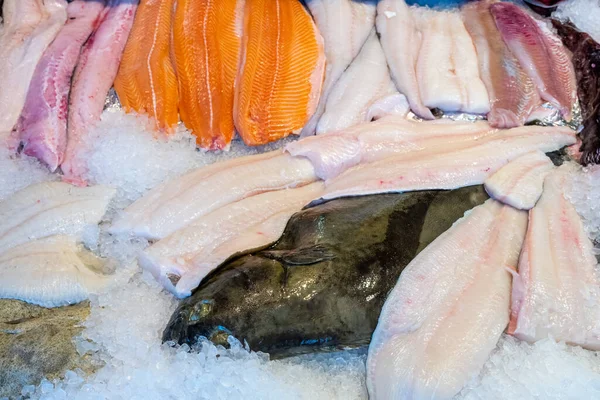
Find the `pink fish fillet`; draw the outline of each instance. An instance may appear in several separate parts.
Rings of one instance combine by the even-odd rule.
[[[46,164],[53,172],[63,160],[67,141],[67,121],[68,99],[71,86],[71,78],[83,44],[98,24],[100,15],[104,7],[104,2],[77,0],[68,5],[67,12],[67,22],[50,46],[46,50],[36,68],[28,92],[24,107],[16,127],[16,135],[24,146],[23,151],[27,155],[35,157]]]
[[[80,185],[85,184],[84,176],[87,171],[85,161],[80,157],[85,141],[85,137],[99,120],[102,112],[106,96],[116,77],[122,56],[133,22],[138,0],[110,0],[103,13],[102,22],[83,47],[79,61],[74,73],[69,103],[68,128],[68,139],[64,162],[61,166],[65,180]]]
[[[475,208],[429,245],[406,267],[384,305],[369,347],[367,363],[367,384],[370,400],[404,399],[451,400],[473,376],[479,373],[509,321],[510,287],[511,279],[509,271],[517,262],[527,227],[527,213],[491,200]]]
[[[542,99],[550,102],[559,108],[566,119],[570,121],[574,97],[573,89],[577,86],[574,82],[574,70],[570,59],[559,39],[555,40],[549,36],[549,30],[543,31],[536,20],[515,4],[503,2],[491,4],[490,9],[499,30],[506,44],[528,74],[535,84]]]
[[[600,350],[600,282],[597,275],[596,266],[597,262],[593,252],[593,245],[585,233],[581,219],[572,205],[563,195],[566,179],[565,167],[560,167],[557,171],[549,175],[545,180],[543,193],[537,204],[529,213],[529,226],[519,264],[519,269],[513,280],[511,319],[508,332],[522,340],[533,342],[546,338],[550,335],[556,340],[565,342],[593,350]]]

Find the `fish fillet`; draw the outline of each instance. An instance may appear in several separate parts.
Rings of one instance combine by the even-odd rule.
[[[269,192],[249,197],[222,207],[197,219],[189,225],[160,240],[144,251],[139,260],[142,267],[148,270],[170,291],[179,297],[187,297],[205,275],[234,253],[268,244],[278,239],[284,229],[289,217],[311,201],[320,197],[324,187],[322,181],[298,188]]]
[[[0,203],[0,253],[18,245],[34,240],[57,234],[80,236],[85,227],[98,224],[105,213],[109,203],[116,192],[113,188],[101,185],[85,188],[79,188],[63,182],[46,182],[26,187]]]
[[[468,147],[450,150],[425,159],[417,154],[413,157],[397,156],[366,164],[360,164],[346,171],[335,178],[328,180],[324,198],[329,199],[346,196],[419,190],[451,189],[483,183],[488,177],[509,162],[521,155],[536,150],[547,152],[554,151],[576,142],[575,133],[568,128],[558,127],[550,127],[542,133],[538,131],[504,137],[500,136]]]
[[[298,0],[246,0],[244,35],[240,65],[236,81],[236,90],[234,102],[234,121],[238,132],[247,145],[260,145],[274,141],[293,133],[298,133],[316,110],[320,96],[325,66],[325,57],[322,38],[311,17]]]
[[[24,106],[16,126],[16,136],[23,146],[23,151],[26,155],[35,157],[44,163],[53,171],[62,163],[67,141],[67,125],[68,99],[71,86],[71,78],[80,54],[81,48],[99,22],[99,18],[104,8],[104,2],[76,0],[67,6],[67,21],[51,44],[44,53],[36,68],[31,81]]]
[[[198,146],[208,149],[223,149],[228,147],[235,133],[233,114],[234,100],[234,87],[240,56],[241,49],[245,0],[212,0],[206,1],[178,0],[173,25],[173,52],[176,65],[180,99],[179,104],[181,119],[197,138]]]
[[[536,85],[540,97],[558,107],[565,118],[570,121],[574,97],[574,91],[576,86],[572,64],[566,50],[558,38],[552,38],[549,31],[543,31],[535,20],[517,5],[510,3],[499,2],[491,5],[490,9],[499,30],[506,44]]]
[[[147,114],[154,119],[156,128],[170,132],[179,121],[178,110],[178,94],[177,79],[171,60],[171,21],[173,16],[174,0],[141,0],[139,5],[114,83],[114,87],[120,102],[126,112],[134,111]]]
[[[110,230],[111,233],[128,233],[154,240],[161,239],[186,226],[198,218],[228,204],[260,193],[308,184],[317,180],[311,161],[275,151],[266,154],[241,158],[199,169],[156,188],[124,210],[123,215],[114,222]]]
[[[77,245],[74,237],[70,236],[57,235],[25,243],[0,254],[0,298],[16,299],[49,308],[78,303],[89,298],[90,293],[98,292],[107,282],[107,278],[89,268],[100,264],[100,260]]]
[[[375,101],[369,108],[367,114],[366,121],[377,120],[387,116],[399,116],[406,117],[410,110],[410,106],[407,99],[404,95],[397,92],[394,85],[394,93],[382,97]]]
[[[566,182],[565,172],[562,167],[545,179],[543,193],[537,204],[529,213],[529,226],[523,250],[519,262],[519,269],[513,278],[512,305],[511,321],[508,332],[522,340],[533,342],[546,338],[550,335],[556,340],[594,350],[600,350],[600,306],[600,282],[597,275],[596,266],[597,262],[593,252],[593,245],[585,233],[581,219],[572,205],[564,197],[563,192]]]
[[[67,4],[65,0],[7,0],[4,5],[5,15],[5,21],[0,38],[0,74],[2,81],[0,88],[0,132],[11,132],[18,120],[24,105],[30,83],[37,65],[43,53],[56,36],[65,23],[67,16]]]
[[[476,47],[480,74],[489,94],[491,109],[487,116],[490,125],[499,128],[510,128],[523,125],[534,109],[540,102],[535,85],[505,44],[497,28],[489,8],[493,1],[484,0],[470,3],[463,7],[462,12],[465,25]]]
[[[542,193],[544,181],[545,177],[554,169],[554,165],[550,159],[541,151],[530,152],[515,159],[500,169],[483,182],[487,192],[491,197],[503,203],[522,210],[529,210],[535,206]]]
[[[381,36],[381,42],[390,70],[392,78],[399,92],[406,96],[413,112],[420,117],[426,119],[434,119],[433,114],[423,103],[419,90],[416,71],[417,58],[421,44],[421,39],[410,11],[404,0],[379,0],[377,7],[376,27]]]
[[[87,171],[86,162],[83,156],[86,137],[90,131],[100,119],[106,96],[112,85],[117,74],[122,56],[133,22],[138,0],[109,0],[103,14],[101,23],[83,47],[79,60],[74,73],[69,101],[67,144],[64,162],[60,165],[66,181],[81,185],[85,184],[85,175]]]
[[[507,269],[513,268],[518,259],[527,227],[527,214],[490,199],[482,205],[475,208],[422,251],[405,269],[385,302],[369,347],[367,363],[367,385],[370,399],[424,399],[433,400],[452,399],[472,377],[477,376],[508,323],[511,279]]]
[[[370,121],[371,107],[383,98],[398,93],[390,77],[386,59],[374,28],[360,52],[332,89],[327,99],[324,112],[317,126],[317,134],[341,130],[362,122]],[[404,116],[409,111],[405,108]]]
[[[302,130],[301,136],[313,135],[322,116],[326,109],[329,98],[333,93],[334,88],[343,73],[357,56],[375,25],[376,5],[374,1],[368,0],[306,0],[307,5],[323,38],[326,60],[325,79],[323,83],[320,100],[314,114]]]

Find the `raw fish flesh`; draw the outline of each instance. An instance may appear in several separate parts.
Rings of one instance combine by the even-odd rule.
[[[71,86],[71,78],[80,54],[81,48],[99,22],[100,15],[104,9],[104,3],[100,1],[89,1],[77,0],[70,3],[67,8],[67,21],[60,31],[57,36],[44,53],[36,68],[27,93],[25,104],[16,127],[16,138],[23,146],[23,152],[27,155],[35,157],[44,163],[53,171],[63,162],[67,139],[67,125],[68,99]]]
[[[58,307],[81,302],[89,298],[89,294],[97,291],[107,283],[106,277],[90,268],[101,266],[101,261],[92,254],[77,245],[74,237],[70,236],[57,235],[27,242],[0,254],[0,298],[16,299],[45,307]]]
[[[416,72],[417,57],[421,43],[421,39],[410,11],[404,0],[379,0],[377,7],[376,27],[381,37],[381,44],[387,60],[393,80],[399,92],[406,96],[413,112],[420,117],[426,119],[434,119],[433,114],[423,103],[419,91]]]
[[[326,61],[325,77],[318,106],[313,115],[302,130],[302,136],[313,135],[322,116],[326,109],[329,98],[333,93],[334,87],[344,72],[359,53],[375,25],[376,7],[376,1],[372,0],[307,0],[306,3],[314,19],[318,29],[323,37]]]
[[[395,94],[402,97],[396,97],[397,103],[406,105],[400,109],[398,114],[405,116],[409,110],[405,97],[397,92],[389,74],[386,58],[374,28],[369,37],[358,55],[334,86],[327,98],[324,113],[321,117],[317,126],[317,134],[341,130],[362,122],[368,122],[372,118],[373,106],[382,108],[382,104],[375,104],[383,99]],[[394,111],[393,105],[390,111]]]
[[[505,44],[497,28],[489,9],[493,1],[484,0],[470,3],[463,7],[462,12],[465,25],[474,42],[476,48],[481,78],[485,84],[489,95],[491,109],[487,116],[490,125],[499,128],[510,128],[523,125],[536,106],[541,102],[535,86],[518,61]]]
[[[395,90],[395,85],[394,87],[395,93],[382,97],[372,104],[368,111],[366,119],[368,121],[381,119],[386,116],[399,116],[406,117],[406,116],[410,110],[410,106],[406,97]]]
[[[242,37],[245,0],[229,0],[209,1],[177,0],[173,31],[173,51],[176,65],[180,96],[179,107],[182,121],[196,135],[198,146],[208,149],[224,149],[228,147],[235,133],[233,112],[234,104],[234,84],[240,57]]]
[[[517,262],[527,227],[527,213],[491,200],[473,210],[436,239],[407,266],[385,302],[369,347],[367,363],[367,385],[370,399],[452,399],[472,377],[477,376],[508,323],[511,280],[509,271]]]
[[[542,99],[550,102],[559,108],[565,119],[570,120],[573,104],[576,98],[576,86],[573,68],[569,55],[559,39],[554,37],[548,28],[542,29],[539,23],[518,6],[511,3],[499,2],[491,5],[490,9],[499,30],[506,44],[536,85],[538,92]]]
[[[310,15],[298,0],[246,0],[244,31],[240,66],[236,80],[236,90],[234,102],[234,121],[238,132],[247,145],[259,145],[271,142],[300,131],[317,109],[321,92],[325,67],[325,55],[323,45],[323,40]]]
[[[503,203],[522,210],[529,210],[535,206],[542,193],[544,180],[546,176],[554,169],[554,165],[550,159],[541,151],[534,151],[536,152],[527,153],[515,159],[500,169],[484,181],[484,186],[488,194],[493,198]]]
[[[106,96],[112,85],[117,74],[123,53],[133,22],[138,0],[109,0],[105,9],[99,26],[83,47],[73,78],[69,102],[68,125],[68,138],[64,161],[61,166],[65,181],[80,185],[86,184],[84,176],[87,172],[86,164],[82,154],[85,150],[85,138],[99,120],[103,109]]]
[[[169,131],[178,123],[178,94],[177,79],[171,59],[171,23],[173,16],[174,0],[141,0],[131,30],[114,83],[114,87],[120,102],[126,112],[134,111],[147,114],[153,118],[157,129]],[[231,114],[232,106],[228,112]],[[179,4],[185,3],[181,0]]]
[[[519,262],[518,273],[514,274],[513,282],[511,319],[508,332],[522,340],[533,342],[546,338],[550,335],[553,339],[593,350],[600,350],[600,284],[596,269],[597,261],[593,252],[593,245],[584,230],[582,222],[574,207],[563,195],[566,182],[566,171],[562,167],[545,178],[543,194],[537,204],[529,213],[529,227]]]
[[[345,196],[417,190],[450,189],[482,183],[501,167],[521,155],[536,150],[547,152],[554,151],[575,143],[575,133],[568,128],[558,127],[548,127],[544,133],[527,133],[503,138],[502,135],[484,143],[436,154],[436,156],[425,159],[417,155],[411,158],[402,156],[390,157],[371,163],[357,165],[333,179],[328,180],[324,198],[328,199]]]
[[[101,185],[85,188],[79,188],[63,182],[45,182],[28,186],[14,194],[0,203],[0,253],[18,245],[34,240],[57,234],[73,235],[80,238],[85,227],[98,224],[105,213],[109,203],[116,192],[113,188]]]
[[[189,225],[160,240],[144,251],[140,256],[139,261],[142,268],[150,271],[159,282],[178,297],[188,297],[204,276],[230,256],[240,251],[267,245],[278,239],[291,215],[300,210],[303,206],[320,197],[324,187],[321,181],[295,189],[287,189],[269,192],[249,197],[222,207],[197,219]]]
[[[7,0],[4,5],[4,24],[0,34],[0,74],[2,81],[0,88],[0,132],[11,132],[18,120],[24,105],[30,83],[39,60],[46,49],[56,36],[65,23],[67,15],[66,11],[67,5],[66,0]]]
[[[311,162],[305,159],[293,157],[278,151],[258,155],[243,157],[198,169],[178,178],[165,183],[154,189],[125,209],[122,216],[115,221],[110,229],[111,233],[129,233],[146,238],[156,240],[161,239],[186,226],[196,219],[230,203],[264,192],[308,184],[317,180]]]
[[[448,192],[434,191],[340,199],[312,206],[294,215],[277,243],[261,251],[253,251],[228,261],[207,276],[192,296],[182,301],[164,331],[163,340],[181,343],[194,343],[201,334],[217,344],[228,346],[227,338],[230,334],[242,341],[246,340],[252,350],[268,352],[273,359],[302,353],[368,345],[384,300],[403,269],[417,253],[447,229],[469,209],[488,198],[480,186]]]

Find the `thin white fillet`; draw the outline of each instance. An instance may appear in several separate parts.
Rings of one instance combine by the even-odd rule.
[[[394,93],[382,97],[373,103],[371,105],[367,113],[366,121],[377,120],[387,116],[397,116],[406,117],[410,110],[410,106],[406,97],[398,92],[397,91],[394,85]]]
[[[600,350],[600,284],[596,269],[597,262],[593,252],[593,246],[586,234],[581,220],[573,206],[563,195],[566,184],[566,171],[561,167],[546,177],[543,193],[536,205],[529,213],[529,226],[519,264],[519,268],[513,279],[511,320],[508,332],[522,340],[534,342],[550,336],[556,340],[594,350]]]
[[[265,192],[304,185],[317,180],[312,164],[306,159],[293,157],[280,151],[245,157],[211,165],[191,172],[181,177],[162,184],[125,209],[121,216],[115,221],[109,230],[112,234],[128,233],[154,240],[159,240],[188,225],[198,218],[230,203]]]
[[[157,280],[178,297],[190,296],[190,291],[196,287],[204,276],[228,257],[236,252],[268,244],[276,240],[281,234],[290,216],[312,201],[319,198],[323,192],[324,186],[323,182],[316,182],[299,188],[279,190],[256,195],[224,206],[197,219],[189,225],[156,242],[140,255],[140,265],[151,272]]]
[[[101,185],[83,188],[60,182],[44,182],[26,187],[0,203],[0,253],[18,245],[23,244],[29,241],[59,234],[72,235],[80,237],[86,227],[100,222],[107,209],[108,204],[117,191],[113,188]]]
[[[406,267],[384,305],[369,347],[367,363],[367,385],[370,399],[382,400],[387,399],[452,399],[470,379],[478,374],[509,321],[510,281],[509,268],[513,268],[518,259],[527,226],[527,213],[502,204],[491,199],[475,208],[427,247]]]
[[[554,151],[574,143],[576,139],[573,130],[561,127],[547,127],[545,133],[525,133],[521,135],[507,136],[505,131],[495,138],[476,145],[444,152],[436,153],[435,157],[409,156],[395,156],[371,163],[357,165],[333,179],[328,180],[324,198],[329,199],[346,196],[363,195],[390,192],[398,192],[418,190],[451,189],[483,183],[488,177],[509,162],[523,154],[536,150],[545,152]]]
[[[74,236],[55,235],[25,243],[0,254],[0,298],[16,299],[45,307],[57,307],[80,302],[89,298],[90,293],[96,292],[107,283],[107,278],[103,275],[93,271],[90,266],[94,267],[100,265],[100,260],[77,245]]]
[[[391,79],[384,53],[374,28],[357,56],[334,86],[327,99],[325,110],[317,126],[317,134],[341,130],[362,122],[370,121],[370,110],[372,105],[384,97],[398,93]]]
[[[484,181],[484,186],[488,194],[493,198],[503,203],[522,210],[529,210],[535,206],[542,193],[544,180],[547,175],[554,169],[554,165],[550,159],[541,151],[535,151],[523,155],[515,159],[500,169]]]

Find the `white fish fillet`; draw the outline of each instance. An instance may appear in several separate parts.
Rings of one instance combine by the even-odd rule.
[[[362,122],[370,122],[369,113],[372,105],[382,98],[398,93],[390,77],[385,56],[374,28],[358,55],[334,86],[327,100],[324,113],[317,126],[317,134],[341,130]],[[405,115],[409,110],[405,110]]]
[[[73,235],[79,237],[87,226],[98,224],[105,213],[109,203],[116,192],[114,188],[99,185],[85,188],[79,188],[63,182],[45,182],[26,187],[0,203],[0,253],[18,245],[34,240],[57,234]]]
[[[6,21],[0,37],[0,75],[2,82],[0,90],[0,132],[10,132],[16,123],[24,105],[28,88],[38,62],[46,48],[56,36],[66,21],[67,15],[66,11],[67,5],[66,0],[7,0],[4,8],[9,14],[5,15]]]
[[[565,172],[562,167],[545,178],[543,194],[537,204],[529,213],[529,227],[519,262],[519,269],[513,280],[511,321],[508,332],[522,340],[533,342],[547,338],[550,334],[556,341],[562,341],[594,350],[600,350],[600,281],[597,275],[596,266],[597,262],[593,252],[593,245],[585,233],[581,219],[572,205],[562,194],[566,183]]]
[[[231,203],[260,193],[308,184],[317,180],[312,164],[306,159],[293,157],[278,151],[241,158],[219,163],[193,171],[181,177],[162,184],[125,209],[123,213],[113,224],[109,231],[114,234],[128,233],[154,240],[161,239],[186,226],[199,217]]]
[[[382,97],[373,103],[370,107],[367,113],[366,121],[377,120],[387,116],[397,116],[406,117],[410,110],[410,106],[407,99],[404,95],[397,92],[394,85],[394,93]]]
[[[101,262],[90,253],[77,246],[75,237],[70,236],[56,235],[25,243],[0,254],[0,298],[16,299],[45,307],[58,307],[81,302],[89,298],[90,293],[96,292],[107,283],[107,277],[91,270],[88,264],[96,265]]]
[[[479,144],[447,152],[437,153],[435,157],[421,157],[418,153],[411,157],[402,156],[390,157],[371,163],[357,165],[335,178],[328,180],[324,198],[329,199],[345,196],[363,195],[390,192],[399,192],[417,190],[450,189],[483,183],[488,177],[510,161],[525,153],[536,150],[547,152],[557,150],[565,146],[573,144],[576,140],[574,132],[568,128],[558,127],[547,127],[545,133],[524,133],[520,135],[506,135],[513,130],[501,132],[499,136]]]
[[[501,168],[484,182],[484,186],[488,194],[493,198],[503,203],[522,210],[529,210],[535,206],[542,193],[544,180],[547,175],[554,169],[554,165],[550,159],[541,151],[536,151],[520,156]]]
[[[510,274],[507,269],[513,267],[517,261],[527,226],[527,213],[511,208],[491,199],[474,209],[428,246],[406,267],[385,303],[370,344],[367,362],[367,384],[370,400],[392,399],[431,400],[452,399],[472,377],[478,374],[508,323],[510,295]]]
[[[222,207],[213,212],[199,218],[186,227],[175,232],[146,249],[140,256],[140,265],[151,272],[159,282],[179,298],[189,296],[191,292],[205,275],[234,253],[268,244],[279,238],[290,216],[311,201],[320,197],[325,186],[321,181],[298,188],[287,189],[259,194]]]

